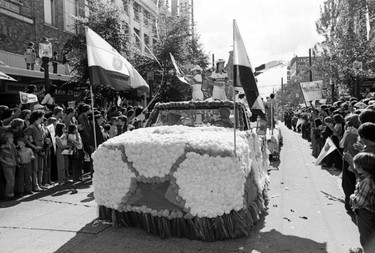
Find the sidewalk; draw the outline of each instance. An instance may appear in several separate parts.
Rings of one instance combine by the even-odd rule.
[[[0,202],[0,252],[56,252],[61,246],[79,233],[85,235],[90,235],[95,234],[111,225],[93,224],[93,222],[97,217],[96,204],[94,200],[93,191],[91,180],[77,183],[51,187],[47,190],[32,195],[28,195],[13,201],[4,201]],[[77,193],[72,195],[73,189],[77,189]]]

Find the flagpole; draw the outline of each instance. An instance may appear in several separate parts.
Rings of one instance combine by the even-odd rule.
[[[97,148],[97,143],[96,132],[96,128],[94,112],[94,98],[93,93],[92,86],[90,83],[90,87],[91,103],[92,114],[93,126],[94,139],[95,151]]]
[[[234,86],[234,94],[233,98],[234,104],[234,156],[237,157],[236,152],[236,132],[237,120],[236,105],[236,91]]]
[[[235,82],[233,82],[233,86],[234,90],[233,94],[234,108],[234,155],[236,158],[236,131],[237,121],[236,104],[236,91],[235,86],[236,86]],[[236,22],[235,18],[233,21],[233,45],[235,45],[235,33],[234,29]],[[233,61],[232,69],[234,69],[234,63]],[[238,80],[238,76],[237,79],[235,80]],[[239,73],[237,72],[236,72],[237,74]]]

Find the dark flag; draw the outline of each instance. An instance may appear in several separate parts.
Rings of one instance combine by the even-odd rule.
[[[265,110],[263,102],[260,97],[256,81],[243,41],[239,31],[235,19],[233,25],[233,38],[234,42],[233,57],[233,64],[234,86],[237,87],[242,87],[246,96],[246,99],[251,110],[259,110],[265,113]]]

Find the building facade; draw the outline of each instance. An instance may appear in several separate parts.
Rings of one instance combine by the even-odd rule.
[[[0,80],[0,96],[2,103],[17,102],[19,91],[25,91],[28,85],[33,84],[41,88],[44,83],[44,73],[41,67],[42,62],[38,56],[38,46],[44,37],[48,38],[52,45],[52,51],[56,51],[60,57],[58,61],[62,62],[62,49],[67,39],[77,32],[74,24],[75,20],[75,16],[85,16],[85,0],[0,0],[0,71],[5,73],[15,78],[18,82]],[[52,73],[52,67],[50,62],[49,73],[50,82],[59,85],[69,80],[71,76],[65,72],[65,68],[62,63],[58,63],[58,70],[56,74]],[[24,54],[26,48],[30,42],[34,43],[37,56],[36,63],[33,70],[26,69]]]
[[[27,70],[23,52],[30,42],[34,43],[36,52],[38,57],[38,45],[45,36],[52,44],[52,51],[56,51],[59,56],[59,61],[57,74],[52,73],[52,67],[50,62],[49,73],[50,82],[59,85],[64,83],[71,79],[71,74],[66,72],[65,66],[63,64],[63,49],[64,45],[69,38],[79,32],[76,29],[75,23],[76,17],[87,17],[90,13],[88,6],[87,0],[0,0],[0,71],[5,73],[16,79],[18,82],[0,80],[0,99],[3,103],[16,102],[19,91],[25,91],[28,85],[34,84],[40,87],[44,85],[44,72],[41,71],[41,59],[37,58],[34,70]],[[145,52],[149,48],[152,50],[153,45],[157,42],[157,35],[156,22],[158,9],[157,0],[101,0],[109,4],[115,4],[124,9],[125,13],[123,18],[128,27],[124,27],[127,31],[141,52]],[[70,96],[68,100],[74,99],[75,94],[71,91],[61,92],[61,96]]]

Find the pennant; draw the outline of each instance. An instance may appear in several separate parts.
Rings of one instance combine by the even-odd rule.
[[[176,73],[177,78],[182,82],[186,84],[190,85],[189,81],[183,72],[178,66],[173,55],[170,52],[170,57]]]
[[[298,118],[296,125],[296,128],[300,127],[298,126],[304,124],[305,120],[301,118]]]
[[[327,156],[335,150],[338,148],[336,146],[330,137],[329,136],[326,140],[325,144],[316,160],[315,165],[319,165],[326,156]]]
[[[255,78],[244,44],[235,20],[234,19],[233,28],[234,33],[233,38],[234,42],[233,57],[233,64],[234,86],[237,87],[242,87],[245,93],[248,104],[250,109],[258,109],[265,113],[265,109],[259,93]]]
[[[34,94],[27,93],[23,92],[19,92],[20,100],[21,104],[25,104],[38,102],[38,99],[36,95]]]
[[[6,74],[0,71],[0,78],[1,80],[16,81],[17,83],[17,80]]]
[[[150,89],[146,82],[133,66],[116,50],[112,46],[96,33],[89,28],[87,26],[85,30],[86,34],[87,52],[89,71],[91,86],[100,85],[105,85],[110,86],[117,90],[122,90],[137,89],[146,92]]]
[[[265,64],[263,64],[255,68],[255,76],[256,76],[269,70],[276,67],[282,67],[286,66],[285,62],[280,60],[274,60],[276,61],[271,61]]]

